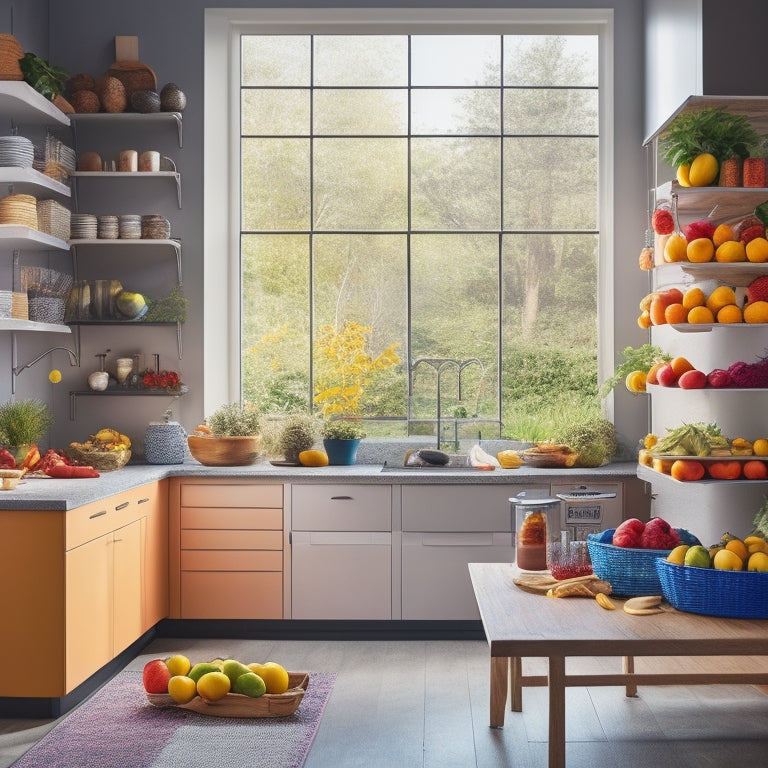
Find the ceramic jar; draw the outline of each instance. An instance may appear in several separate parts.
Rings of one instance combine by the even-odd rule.
[[[145,459],[150,464],[182,464],[185,458],[187,446],[187,435],[180,423],[173,421],[165,421],[161,422],[150,422],[145,434]]]

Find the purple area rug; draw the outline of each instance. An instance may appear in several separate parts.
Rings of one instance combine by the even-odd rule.
[[[308,688],[296,712],[286,717],[251,719],[210,717],[181,709],[152,707],[146,699],[140,671],[123,671],[65,718],[14,764],[12,768],[162,768],[198,768],[202,765],[215,765],[219,768],[299,768],[304,764],[335,682],[335,673],[310,673]]]

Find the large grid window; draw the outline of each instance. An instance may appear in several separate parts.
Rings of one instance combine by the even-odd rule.
[[[370,356],[396,344],[401,363],[373,373],[359,402],[371,435],[436,434],[446,439],[481,435],[539,439],[554,420],[600,407],[597,395],[598,211],[598,37],[594,35],[359,35],[249,35],[241,35],[241,218],[240,249],[242,393],[268,411],[313,407],[327,330],[362,326]]]

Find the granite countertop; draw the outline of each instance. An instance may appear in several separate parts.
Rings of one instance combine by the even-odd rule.
[[[98,479],[78,479],[26,478],[14,490],[0,492],[0,510],[67,510],[168,477],[199,477],[248,479],[283,483],[322,482],[328,483],[405,484],[507,484],[522,485],[546,478],[560,482],[594,482],[637,476],[637,462],[617,462],[597,468],[581,469],[546,469],[525,467],[487,471],[465,468],[422,470],[376,464],[357,464],[349,466],[303,467],[276,466],[267,461],[244,467],[211,467],[202,465],[190,458],[182,465],[129,465],[117,471],[102,473]]]

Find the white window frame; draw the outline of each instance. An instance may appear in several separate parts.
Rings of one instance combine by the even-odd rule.
[[[613,9],[408,9],[402,8],[352,9],[348,8],[296,9],[263,8],[259,9],[209,9],[205,10],[204,115],[204,257],[203,406],[207,414],[223,403],[240,400],[240,289],[239,280],[240,186],[239,163],[240,127],[240,36],[246,34],[513,34],[521,29],[530,34],[573,34],[575,26],[586,34],[599,34],[599,186],[598,321],[601,330],[598,343],[598,381],[603,381],[613,373],[614,264],[613,199]]]

